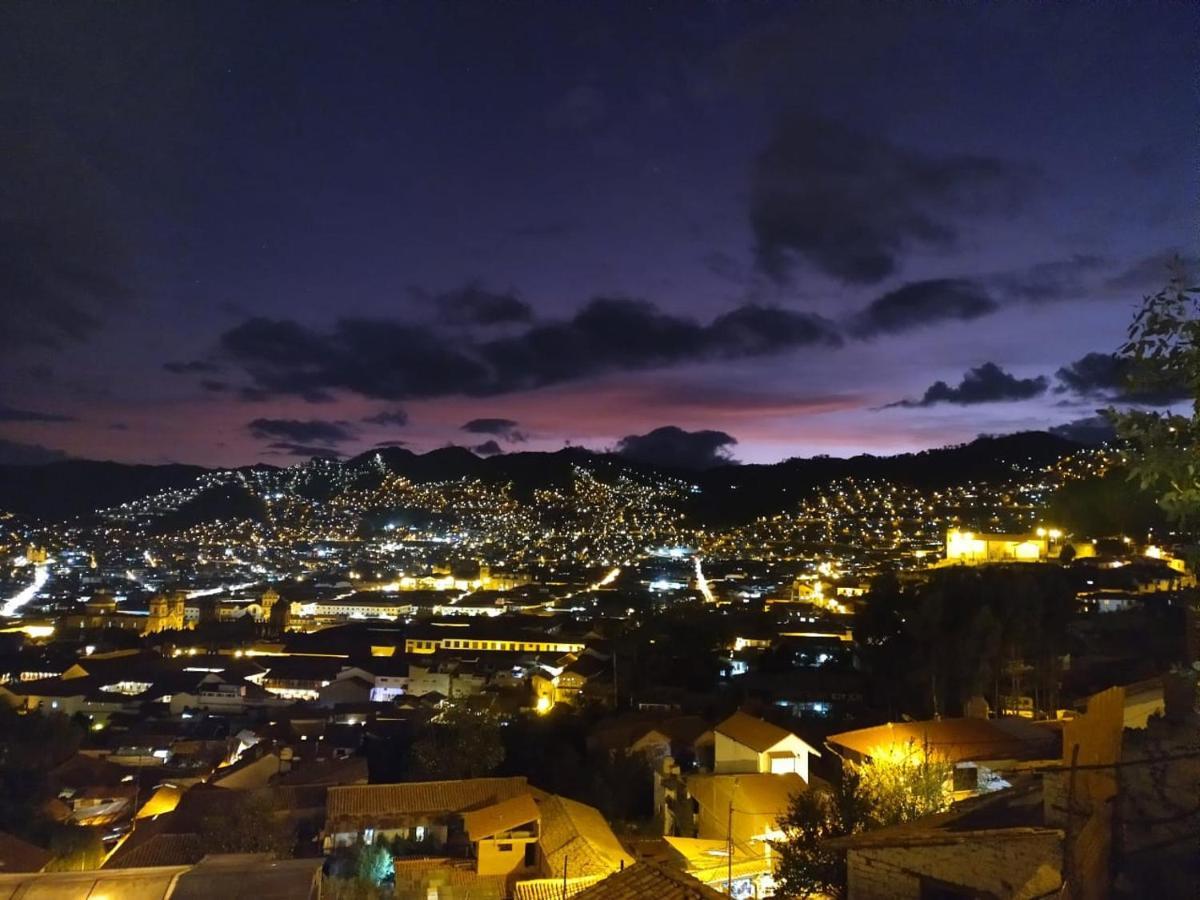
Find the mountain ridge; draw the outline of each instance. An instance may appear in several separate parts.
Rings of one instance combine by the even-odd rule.
[[[339,471],[368,482],[384,471],[417,482],[437,482],[472,477],[495,483],[510,482],[522,493],[568,480],[576,467],[583,466],[603,472],[625,472],[683,479],[697,486],[696,510],[707,518],[734,520],[770,512],[818,485],[844,476],[884,478],[925,487],[969,480],[989,481],[1012,476],[1014,464],[1046,465],[1084,446],[1047,432],[1030,431],[997,437],[983,436],[965,444],[889,456],[862,454],[851,457],[795,457],[771,464],[729,463],[698,471],[647,465],[616,455],[571,446],[555,451],[524,451],[481,457],[462,447],[444,447],[422,453],[395,447],[378,448],[341,461],[314,459],[285,468],[260,463],[231,469],[175,464],[153,465],[87,460],[66,460],[26,466],[0,465],[0,510],[50,521],[66,519],[131,502],[159,491],[188,488],[207,473],[310,468],[306,475],[315,494],[324,490],[322,471]]]

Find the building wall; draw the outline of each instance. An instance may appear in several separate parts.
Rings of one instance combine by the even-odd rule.
[[[506,875],[524,868],[526,846],[536,841],[531,837],[527,839],[488,839],[480,841],[477,846],[477,875]]]
[[[797,737],[791,736],[766,751],[759,753],[716,731],[714,740],[715,756],[714,772],[718,774],[759,773],[785,774],[795,772],[806,782],[808,781],[808,752],[803,742]],[[793,758],[781,760],[770,758],[770,752],[782,752],[793,753]]]
[[[804,743],[797,736],[790,736],[766,752],[760,755],[760,771],[776,774],[796,773],[807,783],[809,779],[809,753]],[[780,751],[792,753],[792,757],[785,759],[772,759],[769,754]]]
[[[464,650],[539,653],[581,653],[585,648],[584,644],[572,642],[565,642],[555,639],[484,639],[465,637],[445,638],[405,638],[405,654],[431,654],[441,650]]]
[[[1062,836],[1050,833],[1001,838],[994,834],[977,839],[935,846],[913,846],[851,850],[848,854],[848,897],[853,900],[920,900],[923,877],[933,885],[939,882],[968,888],[1013,900],[1029,900],[1055,892],[1061,884]]]
[[[714,741],[715,755],[714,771],[719,774],[736,773],[751,773],[763,771],[760,767],[760,755],[750,748],[735,741],[720,732],[716,732]]]

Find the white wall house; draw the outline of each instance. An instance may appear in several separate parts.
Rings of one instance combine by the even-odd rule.
[[[737,712],[716,726],[713,733],[714,759],[714,773],[720,774],[758,773],[763,774],[798,774],[806,783],[809,779],[809,757],[821,755],[817,750],[789,731],[741,712]]]

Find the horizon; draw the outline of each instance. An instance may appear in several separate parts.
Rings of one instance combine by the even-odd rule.
[[[1001,434],[979,434],[970,440],[890,453],[875,453],[864,451],[842,454],[820,453],[808,456],[796,455],[763,462],[744,461],[732,456],[715,459],[699,467],[630,454],[615,446],[596,448],[573,444],[548,449],[514,448],[495,453],[481,452],[476,448],[460,444],[449,444],[422,450],[393,445],[371,447],[359,453],[341,455],[317,454],[307,458],[294,458],[286,462],[260,460],[232,465],[211,466],[179,460],[168,460],[151,463],[89,457],[68,457],[32,462],[0,462],[0,468],[31,468],[68,463],[88,463],[129,466],[180,466],[212,471],[229,471],[259,467],[282,469],[297,467],[320,461],[348,464],[377,454],[398,451],[419,458],[446,451],[462,451],[481,461],[524,455],[553,455],[575,451],[601,457],[610,457],[630,465],[662,470],[674,470],[684,474],[699,474],[723,467],[774,466],[795,462],[819,460],[851,461],[860,458],[889,459],[956,450],[982,442],[1033,436],[1044,436],[1063,441],[1063,446],[1084,449],[1099,446],[1101,442],[1086,440],[1049,430],[1032,429]]]
[[[681,459],[765,463],[799,455],[914,452],[987,433],[1095,427],[1096,410],[1116,403],[1162,409],[1179,397],[1129,397],[1115,358],[1135,303],[1167,282],[1173,258],[1193,278],[1196,93],[1176,75],[1179,58],[1197,61],[1195,6],[1104,7],[706,6],[695,16],[619,2],[595,7],[485,4],[305,7],[282,17],[232,3],[166,7],[13,5],[0,35],[0,98],[17,126],[1,195],[12,214],[0,227],[8,252],[0,262],[0,462],[75,457],[220,466],[359,453],[388,442],[423,450],[459,443],[479,451],[619,446],[676,425]]]

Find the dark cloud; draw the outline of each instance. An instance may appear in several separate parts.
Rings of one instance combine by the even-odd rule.
[[[868,337],[880,334],[894,334],[944,321],[963,321],[982,317],[997,310],[1000,306],[981,285],[967,279],[936,279],[909,283],[878,298],[852,319],[850,330],[859,336]]]
[[[750,218],[760,268],[778,281],[786,280],[797,258],[844,283],[874,284],[897,272],[902,254],[919,246],[947,248],[956,244],[963,219],[1010,209],[1029,190],[1029,172],[1001,160],[974,155],[927,156],[817,116],[793,115],[780,119],[768,143],[752,166]]]
[[[953,387],[942,381],[938,381],[928,388],[920,400],[904,400],[888,405],[892,407],[927,407],[943,403],[958,405],[969,405],[985,403],[1015,401],[1029,399],[1043,394],[1048,386],[1048,380],[1044,375],[1034,378],[1020,379],[1006,372],[994,363],[989,362],[967,372],[958,386]]]
[[[274,454],[306,458],[318,457],[322,458],[337,459],[344,455],[339,451],[326,446],[314,445],[307,445],[294,442],[278,441],[267,444],[267,449]]]
[[[31,444],[7,440],[0,438],[0,465],[39,465],[69,459],[68,455],[62,451],[37,444]]]
[[[1122,392],[1127,388],[1128,366],[1121,359],[1112,354],[1092,352],[1079,359],[1057,370],[1056,377],[1060,383],[1057,392],[1070,391],[1085,397],[1108,397],[1113,394]]]
[[[518,322],[528,322],[534,317],[531,307],[512,292],[492,292],[475,284],[455,290],[435,295],[431,298],[437,307],[439,316],[446,322],[470,325],[494,325]]]
[[[400,408],[396,408],[388,410],[384,410],[370,416],[365,417],[361,420],[366,423],[383,426],[403,426],[407,424],[409,420],[407,412]]]
[[[1041,262],[1023,269],[994,276],[989,280],[998,292],[1007,299],[1033,303],[1047,303],[1083,299],[1089,296],[1093,286],[1094,276],[1110,266],[1110,262],[1102,257],[1089,254],[1077,254],[1067,259]]]
[[[1111,422],[1103,416],[1097,415],[1074,420],[1048,429],[1050,433],[1086,445],[1097,445],[1113,441],[1116,437],[1116,432]]]
[[[1194,284],[1200,275],[1200,258],[1183,254],[1175,248],[1146,256],[1134,262],[1106,282],[1107,287],[1113,290],[1146,293],[1156,292],[1163,287],[1177,274],[1181,275],[1189,285]]]
[[[326,334],[291,321],[252,318],[221,335],[222,353],[244,369],[258,395],[285,394],[311,398],[327,396],[330,390],[347,390],[369,397],[396,400],[454,395],[487,396],[557,384],[613,371],[642,370],[709,360],[755,357],[804,346],[837,345],[842,341],[830,323],[816,315],[754,305],[740,307],[705,324],[663,312],[649,302],[635,300],[602,298],[593,300],[569,319],[533,324],[516,334],[485,340],[441,333],[426,326],[390,320],[342,319]]]
[[[163,369],[174,374],[215,373],[221,370],[220,366],[214,362],[203,360],[193,360],[189,361],[171,361],[163,364]]]
[[[471,447],[472,452],[481,456],[493,456],[502,454],[503,450],[495,439],[490,439],[482,443]]]
[[[460,427],[462,431],[475,434],[495,435],[510,443],[521,443],[527,441],[527,435],[519,429],[519,423],[511,419],[499,418],[478,418],[469,421]]]
[[[203,379],[200,383],[201,388],[207,392],[216,393],[228,392],[230,386],[225,382],[213,379]]]
[[[113,310],[126,307],[132,302],[131,255],[121,239],[111,207],[113,199],[104,179],[86,159],[47,133],[30,138],[30,132],[16,127],[5,144],[4,175],[0,183],[0,287],[0,347],[32,346],[59,347],[89,339]]]
[[[378,448],[387,447],[403,447],[407,446],[409,442],[402,440],[393,439],[375,442],[374,446]]]
[[[617,442],[616,453],[634,461],[661,467],[701,470],[735,462],[730,453],[730,448],[737,444],[737,440],[725,432],[713,430],[687,431],[675,426],[664,426],[642,435],[628,435]]]
[[[77,417],[52,413],[16,408],[0,403],[0,422],[29,422],[58,423],[75,422]]]
[[[355,436],[345,421],[306,420],[258,418],[248,423],[246,427],[255,437],[277,439],[289,442],[304,444],[334,445],[350,440]]]
[[[1123,402],[1151,406],[1166,406],[1188,399],[1190,394],[1186,387],[1173,389],[1165,388],[1154,390],[1134,390],[1131,379],[1132,367],[1128,361],[1112,354],[1092,352],[1057,370],[1056,375],[1059,384],[1055,389],[1056,393],[1073,393],[1082,398],[1112,402]]]

